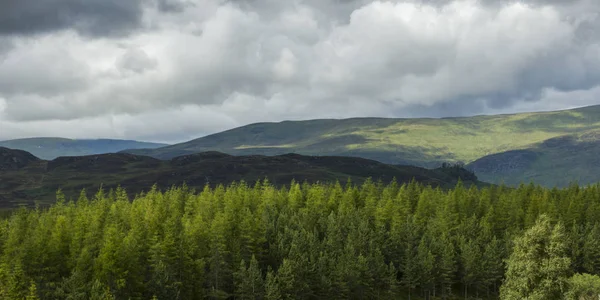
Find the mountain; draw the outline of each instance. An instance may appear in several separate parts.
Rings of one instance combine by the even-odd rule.
[[[0,171],[18,170],[32,163],[39,161],[40,159],[29,153],[25,151],[5,148],[0,146]]]
[[[250,183],[267,178],[274,185],[287,185],[294,179],[303,182],[330,182],[339,181],[343,183],[350,179],[357,184],[370,177],[388,183],[394,178],[399,182],[407,182],[411,180],[442,187],[453,187],[460,177],[467,184],[485,185],[469,172],[456,166],[451,166],[431,170],[417,167],[389,165],[379,162],[362,158],[325,156],[314,157],[295,154],[288,154],[276,156],[234,156],[217,152],[208,152],[182,156],[167,160],[159,160],[151,157],[122,153],[72,157],[60,157],[50,161],[42,160],[24,151],[0,148],[0,208],[10,208],[21,205],[31,206],[35,203],[48,204],[54,202],[56,190],[60,189],[69,197],[77,198],[82,188],[94,192],[102,186],[106,189],[122,186],[131,194],[149,190],[155,184],[162,189],[185,183],[192,188],[201,189],[206,185],[226,184],[243,180]]]
[[[583,184],[600,181],[600,173],[595,171],[595,162],[600,154],[600,148],[592,147],[600,138],[600,105],[569,110],[546,112],[452,118],[391,119],[379,118],[360,118],[333,120],[288,121],[276,123],[257,123],[214,134],[187,142],[154,149],[125,150],[124,152],[151,156],[160,159],[169,159],[176,156],[206,151],[217,151],[237,155],[277,155],[290,152],[306,155],[321,155],[354,156],[377,160],[385,163],[412,165],[432,168],[444,162],[460,162],[469,164],[480,177],[495,183],[504,182],[514,184],[531,181],[548,186],[564,186],[575,180]],[[516,169],[513,164],[527,164]],[[574,152],[584,149],[587,153]]]
[[[53,159],[62,156],[76,156],[97,154],[118,152],[125,149],[133,149],[146,148],[151,149],[166,146],[166,144],[143,142],[128,140],[102,139],[82,139],[48,138],[28,138],[24,139],[20,139],[0,141],[0,147],[23,150],[43,159]]]
[[[503,152],[483,157],[467,165],[469,169],[474,171],[482,180],[513,185],[532,182],[536,183],[542,182],[549,186],[564,186],[570,183],[590,184],[600,182],[598,171],[600,167],[600,131],[590,131],[583,133],[563,136],[546,140],[528,148]]]

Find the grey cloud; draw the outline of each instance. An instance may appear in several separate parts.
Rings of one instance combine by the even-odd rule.
[[[157,61],[154,59],[148,56],[148,54],[140,49],[134,48],[129,50],[122,56],[121,56],[117,63],[119,67],[123,69],[132,71],[137,73],[141,73],[148,70],[155,68],[157,65]]]
[[[14,49],[14,45],[12,41],[9,39],[0,37],[0,62],[2,62],[8,55],[10,51]]]
[[[59,30],[72,29],[86,36],[123,36],[143,27],[144,7],[157,5],[159,10],[167,12],[177,12],[183,10],[187,4],[178,0],[53,0],[4,0],[0,12],[0,35],[22,35],[41,34]]]
[[[418,116],[441,117],[571,106],[571,97],[583,97],[579,104],[592,104],[600,78],[600,24],[593,12],[600,2],[589,0],[559,3],[555,1],[530,1],[535,7],[490,0],[477,2],[421,1],[426,5],[412,5],[405,1],[324,0],[284,1],[274,0],[188,1],[156,0],[155,8],[164,12],[150,15],[152,25],[143,32],[136,32],[133,26],[127,39],[68,36],[47,33],[29,38],[14,37],[15,45],[0,61],[0,97],[4,103],[4,123],[34,131],[28,124],[45,124],[52,130],[94,121],[99,131],[121,137],[166,140],[171,136],[191,137],[257,121],[365,116],[405,117]],[[81,136],[86,132],[70,127],[69,134]]]
[[[160,11],[175,13],[184,11],[187,8],[195,5],[193,2],[184,0],[157,0],[158,7]]]
[[[87,89],[89,82],[88,66],[72,57],[69,52],[62,48],[39,48],[33,47],[31,42],[25,42],[15,46],[18,50],[7,52],[0,61],[0,96],[9,97],[23,95],[34,95],[48,97],[64,96],[73,91]]]
[[[14,46],[13,42],[9,39],[0,37],[0,54],[5,54],[14,47]]]

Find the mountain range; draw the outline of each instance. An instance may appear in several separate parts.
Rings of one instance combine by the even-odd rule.
[[[106,190],[120,186],[131,194],[149,191],[154,185],[163,190],[175,185],[186,183],[190,188],[201,189],[208,185],[226,184],[243,181],[252,184],[260,180],[268,179],[272,184],[279,186],[288,184],[293,180],[300,182],[330,182],[338,181],[343,184],[349,179],[354,183],[360,183],[369,178],[387,183],[395,179],[400,183],[414,180],[425,184],[446,188],[454,187],[460,178],[465,184],[488,185],[480,181],[470,172],[457,166],[448,166],[431,170],[419,167],[390,165],[368,159],[352,157],[317,156],[306,156],[295,154],[288,154],[276,156],[234,156],[217,152],[206,152],[181,156],[168,160],[161,160],[147,156],[119,153],[69,157],[60,157],[53,160],[42,160],[25,151],[0,147],[0,209],[8,209],[20,206],[46,205],[54,202],[56,192],[59,188],[68,198],[76,199],[83,188],[93,194],[102,187]]]
[[[180,156],[212,151],[241,156],[255,155],[272,156],[293,153],[310,156],[340,156],[365,158],[392,165],[410,165],[426,168],[436,168],[445,162],[465,164],[466,168],[474,171],[481,180],[497,184],[502,183],[514,186],[519,184],[532,182],[550,187],[563,187],[573,182],[588,184],[600,181],[600,173],[596,171],[600,165],[600,105],[560,111],[448,118],[415,118],[411,119],[371,118],[329,119],[251,124],[174,145],[117,140],[74,140],[55,138],[39,138],[15,140],[0,142],[0,147],[25,150],[42,159],[51,160],[61,156],[76,156],[118,152],[152,157],[161,160],[169,160]]]
[[[29,152],[37,157],[44,159],[53,159],[62,156],[78,156],[98,154],[118,152],[127,149],[132,149],[145,148],[149,149],[167,146],[167,144],[158,143],[142,142],[130,140],[106,139],[72,139],[48,137],[42,138],[29,138],[0,141],[0,147],[23,150]]]
[[[444,162],[464,163],[484,181],[512,185],[531,182],[547,186],[565,186],[573,182],[588,184],[600,181],[600,172],[596,172],[600,165],[600,105],[560,111],[449,118],[430,118],[408,119],[373,118],[332,119],[253,124],[225,131],[182,143],[153,149],[136,149],[123,152],[149,156],[161,159],[168,159],[182,155],[207,151],[217,151],[234,155],[278,155],[291,152],[306,155],[326,155],[363,157],[390,164],[412,165],[433,168]]]

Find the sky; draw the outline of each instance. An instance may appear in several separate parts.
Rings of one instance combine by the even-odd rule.
[[[564,109],[600,103],[600,0],[542,0],[518,1],[488,0],[472,1],[262,0],[6,0],[0,11],[0,140],[29,137],[56,136],[71,138],[116,138],[175,143],[255,122],[328,118],[367,117],[445,117]]]

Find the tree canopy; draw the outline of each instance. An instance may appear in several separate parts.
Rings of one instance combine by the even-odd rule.
[[[67,200],[58,192],[56,204],[48,208],[20,209],[0,222],[0,299],[445,299],[456,298],[549,299],[594,297],[599,292],[600,256],[598,241],[600,234],[600,185],[581,187],[574,185],[564,189],[547,189],[532,185],[522,185],[515,189],[501,186],[478,188],[459,184],[450,191],[414,183],[402,184],[367,181],[358,187],[352,184],[304,184],[293,182],[288,187],[276,188],[266,181],[250,185],[242,182],[195,191],[183,186],[162,192],[156,189],[129,198],[123,189],[100,191],[89,197],[84,191],[76,200]]]

